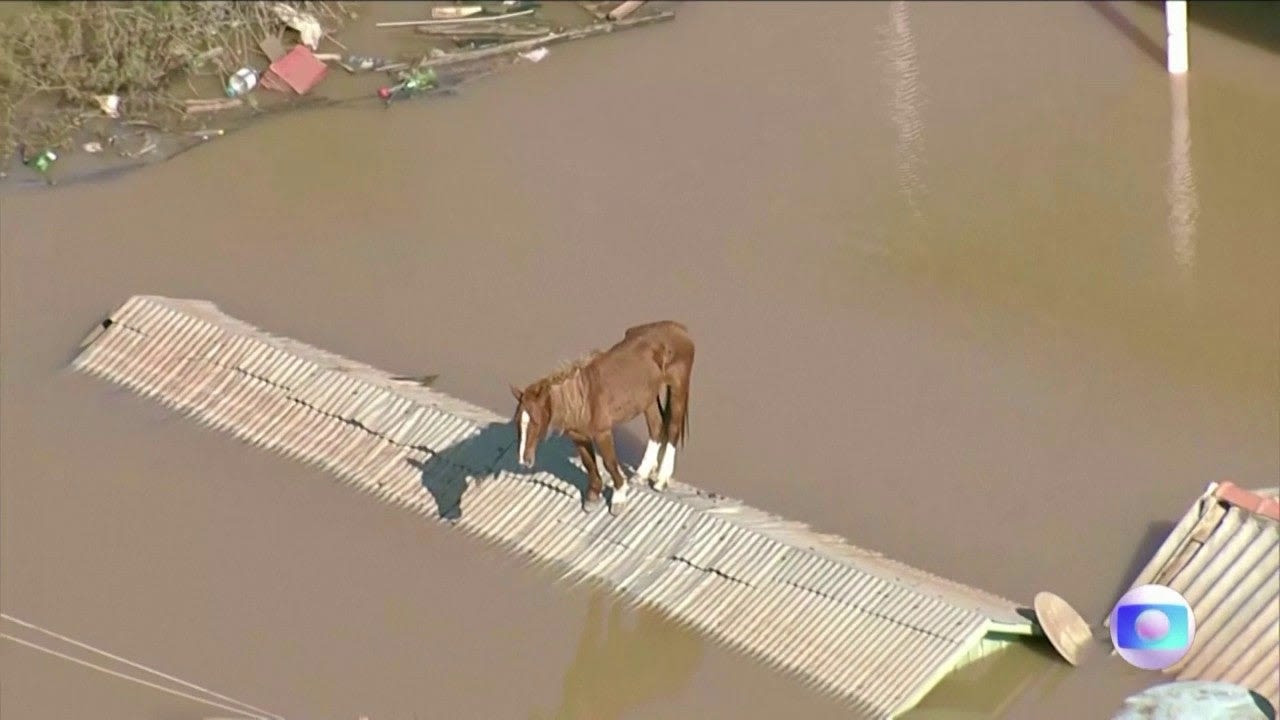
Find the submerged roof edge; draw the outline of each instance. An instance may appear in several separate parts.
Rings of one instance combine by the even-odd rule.
[[[1032,606],[892,559],[879,552],[855,545],[842,536],[817,530],[807,523],[788,519],[750,505],[739,499],[703,490],[693,485],[673,480],[666,492],[692,502],[701,510],[720,515],[734,524],[769,538],[834,561],[855,564],[860,570],[941,600],[951,605],[970,609],[1003,626],[1022,629],[1021,634],[1037,634],[1036,622],[1022,614]],[[159,305],[223,327],[235,333],[249,336],[291,353],[305,354],[320,364],[333,364],[332,371],[346,373],[362,381],[417,401],[452,412],[465,411],[464,419],[479,424],[508,422],[506,418],[488,409],[440,391],[393,380],[385,370],[316,347],[294,338],[275,334],[228,314],[215,302],[193,298],[179,298],[150,294],[138,294],[130,297],[109,315],[108,320],[126,316],[148,304]],[[99,325],[82,342],[79,354],[83,354],[102,332]]]
[[[401,416],[447,418],[444,429],[460,438],[494,423],[509,425],[510,419],[437,390],[288,337],[276,335],[226,314],[214,302],[135,294],[88,333],[71,363],[72,367],[127,386],[208,424],[211,416],[217,429],[237,433],[247,406],[238,401],[229,421],[211,413],[225,413],[220,400],[209,401],[225,385],[198,379],[212,371],[258,387],[273,403],[296,404],[367,435],[373,441],[429,453],[447,448],[442,445],[406,445],[413,420],[400,420]],[[684,506],[687,511],[757,536],[756,555],[771,542],[786,546],[806,573],[819,573],[806,582],[845,582],[859,575],[895,587],[905,602],[925,601],[924,607],[945,608],[967,624],[946,638],[947,646],[934,644],[928,658],[917,658],[915,671],[898,682],[909,702],[882,696],[878,712],[895,703],[903,710],[913,706],[993,633],[1001,633],[1000,644],[1042,634],[1031,607],[928,572],[851,544],[840,536],[813,530],[808,524],[785,519],[736,500],[673,481],[666,500]],[[263,439],[280,428],[268,421],[261,429],[245,425],[249,441],[309,463],[324,463],[324,450],[294,449]],[[818,588],[796,585],[859,612],[878,616],[872,605],[840,599],[848,587]],[[348,482],[378,482],[363,488],[382,493],[385,471],[360,470],[366,476],[341,476],[342,467],[325,465]],[[899,618],[884,616],[885,622],[925,635],[945,638],[910,621],[910,612]],[[498,460],[513,451],[500,429],[493,437]],[[504,476],[507,471],[487,460],[473,471]],[[508,545],[512,540],[496,530],[478,535]],[[827,689],[852,701],[857,695],[856,689]],[[818,668],[801,673],[811,681],[829,670]],[[749,643],[741,647],[756,656],[762,649]],[[384,501],[404,500],[401,496],[378,495]],[[279,407],[257,413],[280,414]],[[350,465],[344,455],[339,464]]]
[[[892,710],[892,716],[896,717],[907,712],[915,707],[946,678],[951,675],[965,658],[993,632],[996,623],[990,621],[975,628],[963,642],[957,644],[956,649],[944,662],[939,664],[935,673],[928,681],[919,684],[911,694],[904,697],[900,703]]]

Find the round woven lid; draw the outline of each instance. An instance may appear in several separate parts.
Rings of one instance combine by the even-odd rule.
[[[1066,661],[1074,666],[1079,664],[1084,650],[1092,639],[1092,633],[1086,621],[1064,600],[1051,592],[1039,592],[1034,599],[1034,609],[1037,621],[1053,646]]]

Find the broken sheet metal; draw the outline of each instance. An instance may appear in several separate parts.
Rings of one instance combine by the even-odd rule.
[[[1256,691],[1274,706],[1280,705],[1280,510],[1276,487],[1252,492],[1229,482],[1211,484],[1184,515],[1132,585],[1157,584],[1168,586],[1182,594],[1191,606],[1197,627],[1190,651],[1165,673],[1182,680],[1224,681]]]
[[[515,438],[509,419],[421,385],[396,381],[393,375],[286,338],[278,338],[224,314],[208,302],[138,295],[119,308],[85,341],[73,367],[123,385],[243,439],[326,469],[344,482],[383,501],[450,522],[533,561],[555,566],[568,577],[597,582],[632,600],[662,609],[674,620],[799,677],[874,717],[893,717],[911,707],[956,666],[1000,646],[1011,636],[1038,633],[1025,608],[1008,600],[937,577],[732,500],[676,482],[662,494],[634,484],[627,511],[616,518],[603,511],[587,514],[580,509],[583,470],[570,453],[545,452],[547,469],[524,473],[514,463]]]

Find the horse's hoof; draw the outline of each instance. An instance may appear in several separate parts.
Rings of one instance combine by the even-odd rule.
[[[619,516],[622,512],[623,507],[626,503],[628,494],[626,486],[615,489],[611,498],[610,505],[610,514],[615,517]]]
[[[583,510],[587,513],[591,513],[597,510],[605,504],[602,496],[597,495],[595,498],[589,497],[583,501]]]

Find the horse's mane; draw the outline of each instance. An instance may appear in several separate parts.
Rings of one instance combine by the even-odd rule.
[[[558,385],[571,378],[579,371],[584,368],[604,352],[599,350],[593,350],[576,359],[562,362],[549,374],[534,383],[548,388]]]
[[[604,352],[594,349],[577,359],[561,363],[553,372],[533,384],[548,392],[552,414],[552,425],[560,429],[584,426],[589,420],[589,399],[586,395],[584,384],[571,382],[578,377],[578,373]]]

